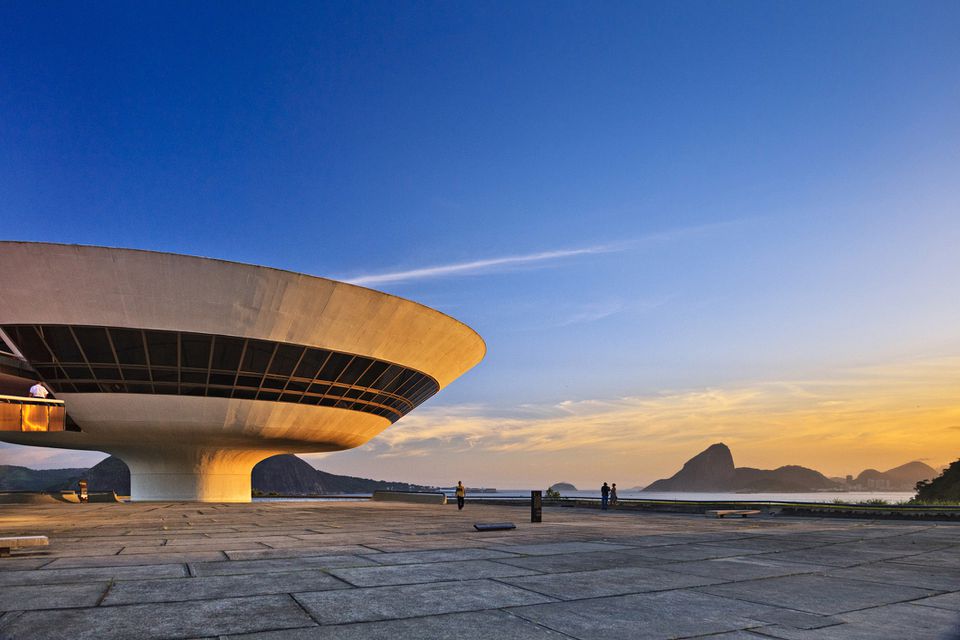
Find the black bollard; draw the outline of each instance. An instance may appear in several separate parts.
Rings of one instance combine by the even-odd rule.
[[[542,523],[542,491],[538,490],[531,491],[531,523]]]

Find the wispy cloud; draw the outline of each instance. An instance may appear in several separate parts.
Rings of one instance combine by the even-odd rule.
[[[624,310],[624,305],[622,301],[609,301],[611,302],[598,303],[585,306],[584,308],[569,315],[565,318],[558,320],[554,326],[561,327],[592,322],[606,318],[617,314]]]
[[[620,242],[569,249],[552,250],[519,255],[482,259],[404,270],[342,278],[337,278],[349,283],[364,286],[406,282],[425,279],[492,273],[509,269],[561,261],[566,259],[598,254],[613,253],[710,232],[741,224],[750,221],[746,219],[737,219],[728,221],[670,229],[652,233]]]
[[[468,275],[491,272],[497,270],[546,262],[587,255],[613,252],[624,248],[610,245],[601,245],[591,247],[563,250],[549,251],[520,255],[478,260],[427,267],[416,269],[361,276],[346,280],[346,282],[359,285],[371,285],[402,282],[456,275]]]
[[[676,296],[670,295],[654,299],[644,300],[631,300],[617,299],[585,303],[566,311],[558,308],[556,316],[553,320],[545,325],[538,325],[520,329],[528,331],[534,330],[538,331],[547,328],[557,328],[590,323],[623,313],[639,314],[648,312],[666,304]]]

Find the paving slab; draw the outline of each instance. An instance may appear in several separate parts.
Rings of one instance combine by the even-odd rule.
[[[529,556],[498,558],[496,562],[524,568],[543,573],[559,573],[614,568],[651,566],[662,563],[659,559],[628,554],[618,551],[591,552],[551,555]]]
[[[317,556],[350,555],[371,555],[379,552],[369,547],[361,545],[325,545],[321,546],[314,546],[293,548],[248,550],[224,550],[225,555],[231,560],[275,559]]]
[[[960,592],[953,592],[921,599],[912,601],[911,604],[923,606],[929,606],[939,608],[947,609],[960,612]]]
[[[751,607],[745,613],[751,618],[783,627],[802,629],[818,629],[833,626],[843,622],[835,616],[818,615],[779,607]],[[763,633],[762,629],[756,629],[756,633]]]
[[[715,578],[722,582],[747,580],[800,574],[821,572],[833,568],[828,566],[800,563],[786,562],[772,559],[766,556],[753,556],[748,556],[717,558],[698,561],[667,564],[662,566],[663,570]]]
[[[199,630],[204,635],[219,635],[308,626],[315,623],[289,595],[206,600],[178,603],[164,603],[62,610],[27,611],[0,627],[0,637],[9,640],[42,638],[46,640],[155,640],[197,638]]]
[[[429,582],[467,580],[528,575],[535,573],[530,570],[485,560],[457,561],[437,563],[331,569],[331,574],[355,586],[372,586],[409,584]]]
[[[669,546],[681,544],[722,542],[744,538],[742,534],[725,532],[721,533],[712,533],[706,532],[696,533],[680,531],[674,531],[654,534],[640,535],[614,535],[609,537],[610,541],[614,543],[638,547]]]
[[[73,569],[46,569],[27,571],[0,572],[0,586],[6,587],[12,585],[49,585],[103,581],[132,580],[159,578],[182,578],[188,575],[185,564],[166,564],[164,565],[153,565],[77,568]]]
[[[0,558],[0,572],[22,570],[37,569],[49,564],[55,559],[47,554],[47,551],[42,554],[31,554],[27,557],[21,556],[13,556],[6,558]]]
[[[210,544],[220,544],[222,549],[240,549],[238,545],[257,544],[262,546],[277,542],[293,540],[292,536],[242,533],[234,533],[227,535],[192,537],[167,538],[163,546],[168,547],[190,546],[194,549]],[[136,544],[143,546],[138,540]]]
[[[244,574],[192,578],[187,580],[168,580],[127,581],[114,584],[102,601],[102,605],[132,604],[154,602],[168,602],[222,598],[255,595],[275,594],[350,588],[343,581],[317,570],[280,573],[258,573],[255,580]]]
[[[551,598],[525,590],[490,580],[472,580],[459,582],[433,583],[296,594],[294,596],[320,624],[335,624],[416,617],[458,612],[491,609],[548,602],[554,602]]]
[[[880,605],[917,599],[937,594],[934,591],[898,585],[889,585],[813,575],[790,576],[724,584],[697,588],[698,591],[750,602],[784,607],[817,614],[830,615]]]
[[[749,555],[760,553],[760,551],[729,546],[720,546],[697,543],[634,549],[628,552],[632,555],[655,559],[662,562],[673,562],[702,560],[725,557]]]
[[[548,543],[499,546],[495,548],[514,554],[534,556],[604,551],[628,550],[632,547],[626,545],[610,544],[599,542],[552,542]]]
[[[782,536],[768,535],[760,536],[741,537],[725,540],[715,540],[705,541],[709,546],[731,547],[741,550],[760,552],[770,552],[791,551],[823,545],[820,541],[789,538]]]
[[[700,636],[700,637],[711,640],[756,640],[765,638],[769,640],[770,636],[766,635],[762,635],[762,630],[767,627],[761,627],[757,629],[757,633],[749,631],[736,631],[717,634],[711,634],[708,636]]]
[[[861,580],[886,584],[897,584],[944,591],[960,591],[960,568],[936,566],[925,566],[922,571],[917,571],[915,566],[893,562],[879,562],[843,569],[835,569],[825,574],[834,577]]]
[[[441,549],[409,552],[381,553],[365,555],[363,556],[379,564],[387,565],[412,564],[473,560],[495,559],[516,558],[515,554],[500,550],[479,547],[475,548]]]
[[[698,576],[665,571],[646,567],[628,567],[600,570],[506,578],[498,578],[498,581],[520,587],[561,600],[574,600],[624,594],[649,592],[714,584],[719,580]]]
[[[514,608],[509,612],[580,640],[622,640],[659,639],[694,637],[766,626],[764,622],[749,618],[727,607],[730,601],[705,594],[685,591],[668,591],[657,593],[632,595]]]
[[[894,604],[838,616],[840,624],[813,630],[807,630],[777,625],[768,626],[758,630],[768,637],[790,640],[955,640],[960,637],[960,620],[955,612],[931,609],[910,604]]]
[[[59,585],[55,584],[34,585],[4,586],[0,595],[0,611],[17,611],[85,607],[94,607],[109,586],[109,582],[93,582],[95,583]]]
[[[904,564],[927,566],[948,567],[960,569],[960,549],[953,547],[948,549],[934,551],[897,558],[893,561]]]
[[[406,542],[407,541],[389,542],[380,540],[367,543],[363,546],[369,547],[370,552],[410,552],[425,551],[439,549],[455,549],[464,547],[464,541],[463,539],[445,541],[437,540]],[[472,546],[475,541],[468,541]]]
[[[150,553],[127,555],[115,555],[99,557],[85,556],[81,557],[58,558],[44,568],[52,569],[92,567],[149,565],[169,563],[179,563],[227,560],[227,557],[220,551],[204,551],[202,552]]]
[[[195,542],[189,545],[159,546],[126,546],[119,551],[119,555],[150,554],[182,554],[186,552],[208,551],[243,550],[264,550],[269,548],[261,543],[242,540],[237,541],[231,540],[206,540]]]
[[[956,541],[947,541],[926,537],[918,533],[906,535],[897,535],[881,538],[868,538],[860,541],[861,544],[866,544],[873,548],[881,551],[904,552],[912,554],[936,551],[949,548],[955,545]]]
[[[123,550],[123,546],[109,546],[91,545],[87,543],[81,543],[79,544],[59,544],[56,553],[60,558],[83,557],[106,556],[113,556],[118,554]]]
[[[455,638],[459,640],[484,640],[499,639],[522,640],[562,640],[568,637],[502,611],[482,611],[468,613],[439,615],[409,619],[296,629],[228,637],[232,639],[257,640],[447,640]]]
[[[825,546],[813,547],[805,549],[770,553],[766,556],[781,561],[825,565],[837,567],[848,567],[882,561],[904,554],[892,554],[860,546],[852,546],[840,544],[831,544]]]
[[[263,573],[296,571],[308,568],[322,570],[343,567],[355,567],[372,566],[376,564],[372,560],[358,556],[346,555],[334,555],[332,556],[314,556],[297,558],[258,560],[232,560],[224,562],[203,562],[193,563],[189,565],[192,574],[198,576],[208,576],[242,574],[255,575]]]

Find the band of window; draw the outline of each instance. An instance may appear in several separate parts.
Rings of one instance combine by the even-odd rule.
[[[230,336],[129,328],[64,325],[4,325],[3,329],[54,393],[132,393],[184,395],[274,401],[335,407],[375,414],[394,422],[440,390],[438,383],[427,374],[392,363],[363,356],[301,345]]]

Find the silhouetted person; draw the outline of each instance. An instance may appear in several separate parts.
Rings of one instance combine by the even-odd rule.
[[[30,387],[29,392],[29,396],[33,398],[45,399],[49,396],[49,392],[42,383],[39,382]]]
[[[606,482],[604,482],[601,488],[601,506],[602,510],[608,510],[608,503],[610,492],[610,488]]]
[[[465,502],[465,488],[461,481],[458,481],[455,494],[457,499],[458,510],[462,510],[464,506]]]
[[[616,507],[618,500],[616,487],[616,483],[613,483],[610,492],[609,496],[610,500],[610,506]]]

